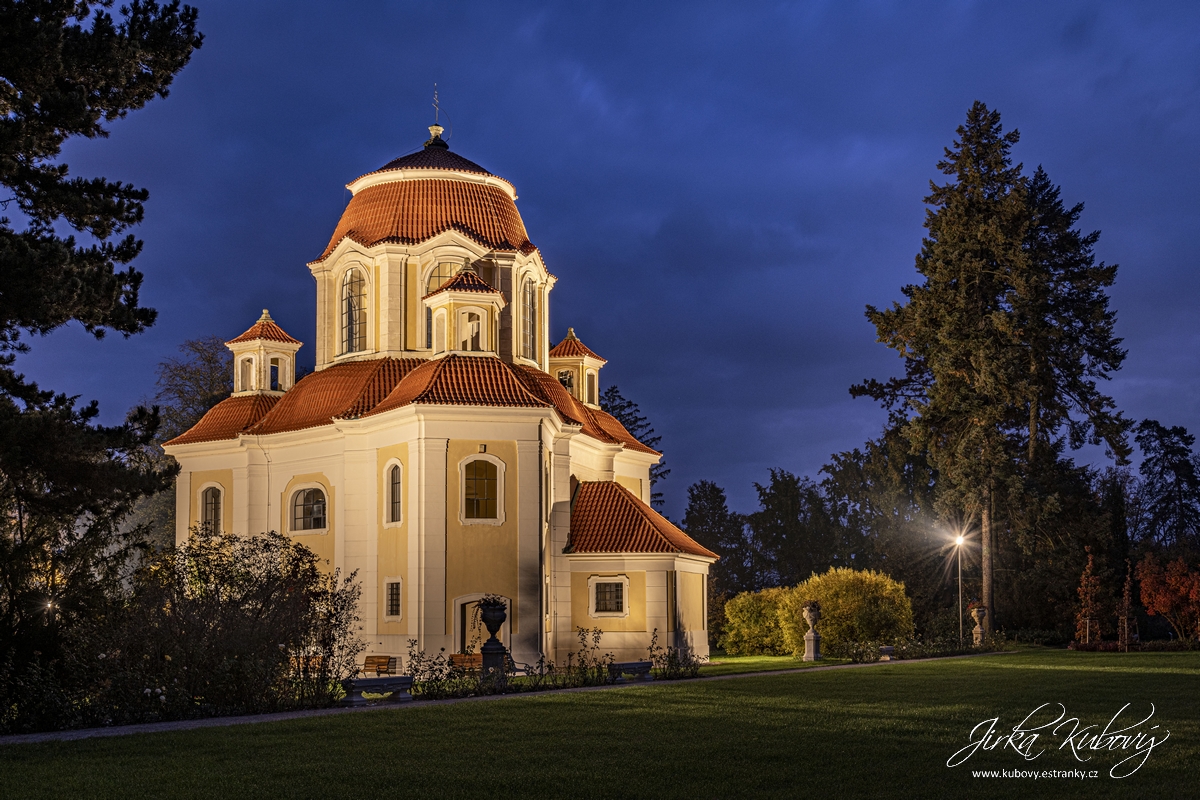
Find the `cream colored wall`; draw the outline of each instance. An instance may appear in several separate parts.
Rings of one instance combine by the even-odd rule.
[[[647,501],[643,494],[643,482],[641,479],[623,475],[616,475],[615,480],[618,484],[628,489],[638,498]]]
[[[213,470],[197,471],[190,473],[189,499],[187,524],[189,528],[199,523],[201,514],[200,493],[206,485],[216,484],[220,485],[222,494],[222,511],[221,516],[222,531],[229,532],[233,530],[233,469],[219,469]]]
[[[384,635],[400,635],[408,632],[408,554],[409,550],[408,535],[411,512],[408,475],[409,463],[409,446],[407,442],[377,449],[376,463],[379,518],[376,522],[378,542],[377,632]],[[393,459],[400,462],[402,471],[401,522],[397,524],[387,522],[390,493],[386,471]],[[386,581],[387,577],[401,577],[404,583],[401,588],[401,616],[399,620],[387,621],[385,617],[386,609]]]
[[[683,572],[677,572],[678,600],[678,616],[682,629],[686,631],[697,631],[706,629],[705,596],[704,588],[705,576],[699,573]]]
[[[293,476],[288,482],[280,498],[280,531],[285,531],[296,541],[306,546],[316,554],[321,562],[322,570],[333,571],[335,564],[336,526],[336,499],[332,483],[323,473],[310,473]],[[327,508],[327,527],[323,532],[309,531],[292,531],[290,527],[291,519],[291,497],[296,488],[305,484],[318,484],[326,494]]]
[[[516,601],[518,597],[519,564],[518,553],[518,489],[517,446],[515,441],[471,440],[451,439],[448,444],[446,467],[446,631],[454,630],[454,598],[477,593],[496,593]],[[504,522],[498,525],[486,524],[464,524],[460,519],[462,489],[460,462],[472,455],[478,455],[480,445],[487,445],[487,454],[505,462],[503,495]],[[519,610],[514,608],[510,627],[514,634],[519,633]]]
[[[571,572],[571,617],[572,631],[580,628],[589,629],[597,628],[606,632],[647,631],[646,584],[646,571],[615,571],[613,572]],[[588,582],[591,577],[618,577],[623,575],[629,579],[628,615],[623,617],[592,617],[589,613],[590,602]]]

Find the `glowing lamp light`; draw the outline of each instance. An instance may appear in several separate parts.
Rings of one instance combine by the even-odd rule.
[[[964,537],[960,535],[956,538],[955,543],[957,546],[961,546],[964,542]]]

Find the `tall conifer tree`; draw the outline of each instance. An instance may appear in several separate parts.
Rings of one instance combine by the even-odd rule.
[[[994,620],[995,503],[1001,486],[1019,480],[1040,451],[1057,460],[1063,432],[1072,448],[1086,441],[1104,441],[1119,460],[1127,456],[1126,423],[1095,383],[1119,367],[1125,355],[1113,333],[1114,320],[1105,291],[1115,279],[1116,266],[1095,265],[1092,248],[1099,234],[1080,235],[1073,227],[1083,206],[1067,209],[1042,169],[1029,181],[1010,157],[1020,133],[1003,131],[999,113],[976,101],[937,169],[953,179],[944,185],[931,183],[925,227],[929,230],[915,264],[925,282],[902,288],[906,301],[883,311],[868,305],[867,317],[876,327],[879,341],[898,351],[905,360],[905,376],[884,382],[869,380],[850,389],[855,396],[869,395],[886,405],[914,453],[924,453],[939,476],[937,507],[946,516],[966,513],[979,519],[981,532],[982,598],[989,630]]]

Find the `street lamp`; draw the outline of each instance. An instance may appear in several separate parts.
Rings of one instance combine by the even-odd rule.
[[[958,605],[958,610],[960,633],[960,647],[962,646],[963,636],[962,588],[961,552],[964,538],[960,533],[955,540],[958,570],[958,586],[959,590]]]

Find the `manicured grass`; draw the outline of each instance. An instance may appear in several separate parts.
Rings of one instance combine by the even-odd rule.
[[[546,694],[183,732],[0,747],[0,797],[673,797],[1054,797],[1197,797],[1200,755],[1200,653],[1105,654],[1044,651],[995,656],[724,680],[659,684],[591,692]],[[1117,759],[1104,752],[1081,764],[1069,752],[1052,749],[1028,763],[1011,750],[982,753],[955,770],[944,766],[978,722],[998,715],[1006,728],[1046,702],[1065,704],[1072,715],[1103,726],[1124,703],[1158,707],[1154,722],[1171,735],[1132,778],[1113,780],[1106,773]],[[1100,769],[1095,780],[972,779],[970,769],[1010,769]]]
[[[700,674],[706,676],[798,669],[816,666],[825,666],[846,663],[845,661],[833,659],[824,659],[820,662],[804,662],[792,656],[748,656],[714,655],[708,664],[701,667]]]

